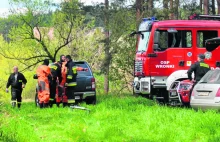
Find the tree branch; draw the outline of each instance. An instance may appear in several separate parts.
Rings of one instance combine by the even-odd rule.
[[[39,63],[45,61],[43,60],[38,60],[38,61],[30,65],[28,65],[28,66],[24,63],[22,64],[26,65],[27,67],[20,71],[21,72],[22,72],[32,67],[37,65]]]
[[[65,46],[69,44],[69,43],[73,41],[73,39],[69,40],[70,38],[71,33],[73,28],[73,23],[71,22],[69,29],[68,35],[64,44],[60,46],[55,50],[54,57],[55,58],[60,49],[61,49]],[[65,39],[64,37],[63,39]]]
[[[0,56],[1,55],[5,58],[15,60],[19,60],[17,61],[21,60],[28,61],[32,59],[43,57],[48,57],[48,55],[41,55],[33,56],[28,58],[24,58],[12,57],[7,56],[3,53],[0,52]]]

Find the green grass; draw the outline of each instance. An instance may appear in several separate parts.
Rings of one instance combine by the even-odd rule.
[[[0,107],[0,141],[13,142],[37,142],[41,141],[52,142],[72,142],[76,141],[85,142],[95,142],[99,141],[112,142],[122,141],[137,142],[160,141],[169,142],[177,141],[181,142],[188,141],[192,142],[220,141],[220,114],[214,111],[206,111],[208,112],[196,111],[188,108],[179,108],[160,106],[144,98],[138,97],[137,98],[130,96],[107,96],[98,96],[98,104],[94,106],[81,105],[90,109],[90,111],[78,110],[73,110],[69,108],[57,108],[57,107],[45,109],[36,108],[33,103],[23,103],[22,108],[20,109],[12,109],[8,103]]]

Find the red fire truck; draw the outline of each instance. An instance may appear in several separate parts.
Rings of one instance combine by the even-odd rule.
[[[144,18],[141,23],[139,27],[138,31],[132,33],[131,35],[137,34],[138,38],[136,49],[136,53],[134,65],[134,81],[133,90],[135,94],[139,94],[151,98],[155,98],[159,101],[165,102],[167,103],[173,101],[168,92],[170,85],[175,81],[179,81],[187,79],[187,71],[192,64],[197,61],[197,55],[201,53],[205,54],[206,57],[205,62],[209,64],[213,70],[220,67],[220,47],[211,52],[207,51],[205,47],[206,40],[218,37],[220,37],[220,16],[198,15],[193,15],[189,17],[189,20],[175,20],[159,21],[154,18]]]

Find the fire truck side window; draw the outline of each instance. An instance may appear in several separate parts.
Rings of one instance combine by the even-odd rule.
[[[191,31],[179,30],[175,33],[170,33],[166,30],[159,30],[160,34],[159,45],[160,51],[164,51],[168,48],[188,48],[192,47],[192,35]]]
[[[204,46],[205,48],[205,42],[208,38],[209,39],[213,38],[218,37],[218,32],[216,31],[209,31],[205,30],[207,31],[203,30],[205,31],[200,30],[202,31],[197,31],[197,47],[203,48]]]

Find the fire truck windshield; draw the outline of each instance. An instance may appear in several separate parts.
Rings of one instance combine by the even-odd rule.
[[[142,32],[143,35],[139,34],[139,37],[138,48],[137,52],[145,52],[148,46],[149,38],[150,36],[150,32]]]

